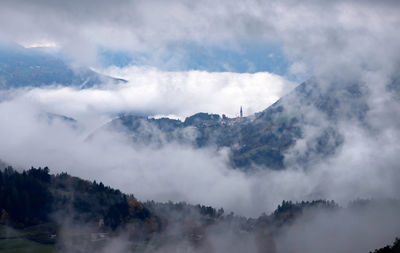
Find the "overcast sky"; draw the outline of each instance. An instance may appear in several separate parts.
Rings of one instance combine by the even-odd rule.
[[[238,105],[243,105],[249,114],[261,110],[292,89],[293,85],[284,79],[297,83],[301,82],[313,75],[328,80],[333,77],[360,79],[365,71],[374,71],[388,76],[398,64],[400,35],[397,31],[400,22],[398,1],[327,1],[307,0],[259,1],[255,0],[239,1],[187,1],[183,0],[161,1],[157,0],[145,1],[126,0],[106,1],[96,1],[4,0],[0,9],[0,40],[16,42],[26,46],[55,46],[78,64],[95,67],[99,71],[133,79],[131,86],[146,88],[145,94],[160,93],[153,98],[170,97],[160,91],[166,87],[178,87],[187,82],[186,90],[193,86],[194,79],[202,89],[196,89],[196,96],[209,92],[225,98],[207,105],[202,101],[194,98],[193,103],[199,105],[183,112],[177,109],[180,105],[152,108],[158,101],[143,104],[151,114],[176,115],[183,117],[193,112],[205,110],[235,116]],[[218,74],[208,74],[206,83],[202,79],[206,73],[193,72],[186,75],[181,72],[196,70],[211,72],[232,72],[224,75],[225,83]],[[217,92],[213,83],[219,83],[232,93]],[[265,77],[246,75],[241,76],[234,73],[253,73],[266,72]],[[187,100],[193,94],[187,93],[177,99],[187,106]],[[136,111],[133,105],[129,104],[126,109]],[[246,85],[237,85],[244,77]],[[265,85],[259,82],[252,81],[265,79]],[[83,102],[92,106],[90,99]],[[271,74],[277,78],[267,78]],[[153,88],[160,84],[163,88]],[[226,101],[233,102],[231,107]],[[255,99],[255,93],[260,95]]]
[[[1,26],[0,37],[6,40],[16,41],[25,45],[42,44],[58,45],[80,61],[95,64],[99,47],[113,50],[156,54],[173,45],[200,45],[204,47],[214,47],[239,51],[255,42],[268,45],[277,44],[283,51],[291,64],[294,72],[304,71],[302,64],[314,68],[319,67],[322,60],[345,64],[345,69],[352,65],[357,65],[363,60],[373,57],[374,61],[370,63],[371,67],[376,67],[376,63],[382,56],[392,58],[398,53],[390,49],[398,44],[399,36],[397,32],[399,21],[398,9],[400,3],[394,0],[380,1],[319,1],[315,0],[297,1],[293,0],[273,1],[259,1],[255,0],[239,1],[190,1],[180,0],[164,1],[156,0],[146,1],[124,0],[109,1],[103,0],[98,1],[82,0],[61,1],[43,0],[34,1],[22,0],[5,0],[1,2],[0,19]]]

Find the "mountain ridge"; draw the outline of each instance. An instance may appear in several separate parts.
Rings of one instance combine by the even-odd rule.
[[[126,80],[107,76],[96,72],[88,68],[82,67],[73,67],[60,56],[46,52],[39,48],[25,48],[17,44],[8,44],[2,43],[0,46],[0,89],[18,88],[25,87],[41,87],[56,84],[67,86],[72,86],[80,88],[87,88],[107,82],[115,83],[126,82]]]
[[[105,125],[105,129],[121,132],[131,138],[134,143],[148,145],[153,144],[162,145],[167,142],[176,141],[191,145],[196,148],[211,146],[219,148],[228,147],[232,150],[230,159],[232,167],[247,170],[262,167],[279,170],[289,166],[290,161],[284,158],[287,152],[293,148],[298,140],[303,139],[307,133],[307,129],[311,127],[318,129],[317,135],[308,140],[305,152],[294,154],[295,164],[307,167],[310,162],[333,155],[344,142],[344,138],[338,129],[337,125],[340,120],[355,120],[363,123],[369,109],[364,97],[368,92],[362,84],[344,83],[337,80],[324,86],[314,77],[297,86],[296,88],[264,110],[247,117],[229,118],[223,115],[204,113],[197,113],[188,117],[183,121],[166,118],[157,119],[126,114],[122,115]],[[192,135],[187,135],[188,130],[192,131]]]

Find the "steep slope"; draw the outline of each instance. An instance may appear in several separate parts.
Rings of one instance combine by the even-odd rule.
[[[296,138],[301,137],[301,129],[296,125],[297,121],[294,119],[288,121],[278,117],[268,121],[251,118],[233,118],[221,117],[215,114],[199,113],[185,119],[185,121],[174,120],[166,118],[158,119],[149,118],[141,116],[127,115],[115,119],[106,125],[105,129],[122,132],[131,138],[136,145],[148,145],[159,147],[168,142],[177,142],[194,146],[193,147],[200,148],[211,146],[219,148],[226,147],[230,147],[232,151],[231,156],[231,161],[233,166],[242,168],[246,170],[253,164],[267,166],[274,169],[280,169],[284,167],[284,159],[283,152],[293,144]]]
[[[257,145],[262,145],[262,137],[269,132],[265,127],[269,125],[277,127],[280,134],[275,134],[279,139],[275,143],[271,142],[266,143],[268,146],[277,147],[282,155],[300,139],[306,140],[305,146],[301,152],[297,150],[292,150],[291,157],[293,163],[302,166],[307,166],[310,162],[327,157],[335,153],[337,149],[344,141],[343,137],[339,130],[338,124],[345,121],[358,122],[366,125],[365,118],[369,108],[366,100],[367,92],[366,88],[362,84],[344,83],[337,81],[324,83],[313,78],[297,86],[293,91],[262,112],[256,114],[256,119],[251,122],[251,126],[257,133],[251,137],[246,139],[248,143],[250,139]],[[285,160],[286,165],[290,162]]]
[[[125,132],[136,144],[155,145],[161,145],[167,142],[176,141],[192,145],[198,148],[209,146],[228,147],[232,150],[231,159],[232,165],[245,170],[259,166],[263,166],[274,169],[283,169],[291,162],[284,157],[291,148],[295,146],[297,140],[308,137],[303,152],[291,151],[291,159],[298,166],[304,166],[313,161],[332,155],[343,142],[343,138],[336,125],[343,120],[363,122],[368,109],[365,99],[366,91],[362,85],[337,82],[322,84],[315,79],[311,79],[301,84],[290,93],[263,111],[252,116],[240,118],[229,118],[215,114],[199,113],[186,118],[184,122],[167,118],[157,119],[152,119],[142,116],[124,115],[109,123],[105,128]],[[311,137],[309,129],[314,129]]]

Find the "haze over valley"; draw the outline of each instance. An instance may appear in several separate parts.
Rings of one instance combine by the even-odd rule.
[[[195,3],[180,0],[143,2],[137,1],[5,1],[0,2],[0,116],[0,227],[0,252],[114,252],[372,252],[387,245],[383,252],[398,252],[400,231],[400,171],[398,154],[400,150],[400,62],[399,3],[395,1],[199,1]]]

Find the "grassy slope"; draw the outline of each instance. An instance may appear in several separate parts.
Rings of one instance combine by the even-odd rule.
[[[27,252],[32,253],[49,253],[58,252],[54,244],[46,244],[33,241],[27,238],[35,239],[43,236],[43,227],[41,226],[32,227],[27,229],[19,230],[15,229],[5,226],[0,226],[0,253],[23,253]]]

